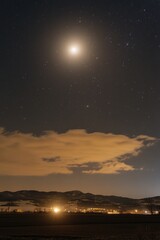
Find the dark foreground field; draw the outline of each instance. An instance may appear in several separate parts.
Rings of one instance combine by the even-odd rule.
[[[53,239],[62,240],[60,239],[78,240],[82,239],[91,240],[99,239],[114,240],[116,239],[121,240],[160,240],[160,216],[126,215],[114,215],[86,214],[64,214],[58,215],[50,214],[38,213],[36,214],[0,214],[0,239],[9,240],[14,240],[18,239],[27,240],[38,240],[36,239],[45,240],[55,240]]]

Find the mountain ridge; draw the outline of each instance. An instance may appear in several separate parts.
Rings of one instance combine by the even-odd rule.
[[[132,198],[120,196],[112,195],[105,195],[89,193],[90,192],[85,193],[81,191],[77,190],[67,191],[63,192],[55,191],[47,191],[29,190],[21,190],[17,191],[4,191],[0,192],[0,200],[1,202],[6,201],[11,201],[28,200],[41,199],[55,198],[59,198],[67,200],[79,200],[86,199],[99,202],[112,202],[121,204],[125,203],[148,202],[152,200],[160,202],[160,196],[149,197],[145,198]]]

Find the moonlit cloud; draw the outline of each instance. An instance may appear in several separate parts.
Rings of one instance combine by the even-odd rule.
[[[83,173],[90,174],[111,174],[118,173],[121,171],[133,171],[135,168],[127,163],[128,158],[132,156],[136,156],[146,147],[150,146],[157,140],[153,137],[142,135],[133,138],[123,135],[118,135],[110,133],[99,133],[101,132],[88,133],[84,130],[71,130],[60,134],[53,131],[48,131],[39,136],[34,136],[33,134],[29,133],[14,132],[8,133],[2,128],[0,131],[0,175],[28,175],[41,176],[55,173],[68,174],[73,173],[76,169],[80,169]]]

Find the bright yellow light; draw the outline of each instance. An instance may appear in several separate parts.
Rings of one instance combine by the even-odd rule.
[[[71,55],[75,55],[79,54],[80,50],[79,46],[75,45],[73,45],[69,47],[69,52]]]
[[[55,207],[53,208],[53,212],[57,214],[58,213],[62,210],[59,209],[61,208]]]

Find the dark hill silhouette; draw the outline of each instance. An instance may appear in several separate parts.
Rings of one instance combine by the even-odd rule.
[[[95,206],[99,207],[106,206],[126,207],[126,208],[142,206],[147,206],[147,204],[151,204],[153,203],[157,205],[160,205],[160,197],[158,196],[150,198],[136,199],[129,198],[117,196],[112,196],[96,195],[89,193],[84,193],[80,191],[72,191],[62,192],[52,191],[48,192],[31,190],[22,190],[20,191],[12,192],[8,191],[0,192],[0,198],[1,206],[5,203],[9,202],[14,204],[19,201],[29,201],[36,205],[37,206],[43,206],[55,201],[66,203],[72,203],[76,202],[79,206]]]

